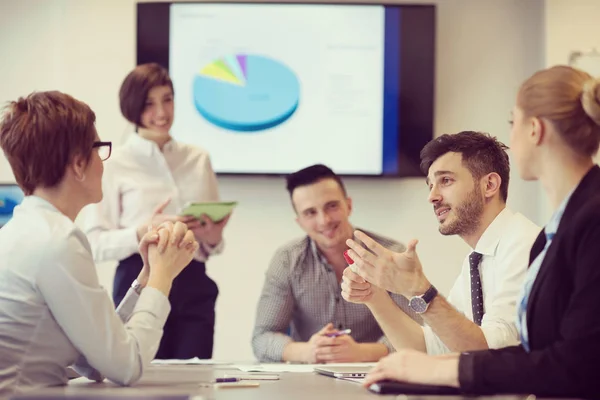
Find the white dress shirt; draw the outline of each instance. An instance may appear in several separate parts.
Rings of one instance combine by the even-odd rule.
[[[523,284],[529,262],[530,250],[541,229],[521,214],[513,212],[505,208],[488,227],[473,250],[483,255],[479,268],[484,302],[484,314],[481,327],[489,348],[493,349],[515,345],[519,343],[515,322],[517,311],[517,298]],[[473,321],[472,309],[469,255],[463,261],[462,269],[448,297],[448,301],[469,320]],[[428,354],[441,354],[451,352],[429,326],[424,326],[424,335]]]
[[[82,227],[90,242],[95,262],[122,260],[138,252],[137,228],[150,219],[155,209],[169,198],[172,199],[162,214],[177,215],[187,202],[204,202],[219,201],[217,181],[207,152],[197,147],[176,142],[172,140],[165,144],[162,152],[155,142],[143,138],[136,134],[132,134],[123,146],[114,150],[110,158],[106,161],[103,179],[103,199],[100,203],[87,206],[82,215]],[[221,252],[223,247],[223,242],[214,247],[202,242],[194,258],[198,261],[206,261],[209,255]]]
[[[130,384],[137,380],[156,354],[170,307],[167,297],[156,289],[147,287],[138,295],[130,289],[116,313],[111,299],[99,283],[87,238],[71,220],[46,201],[38,197],[29,196],[14,210],[14,216],[0,231],[0,395],[48,386],[65,384],[67,380],[66,367],[75,363],[74,368],[84,376],[99,380],[104,376],[118,384]]]

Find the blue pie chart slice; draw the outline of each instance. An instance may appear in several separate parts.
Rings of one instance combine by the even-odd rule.
[[[202,68],[198,75],[194,77],[193,90],[194,104],[199,113],[209,122],[224,129],[241,132],[256,132],[277,126],[291,117],[299,106],[300,86],[297,76],[285,65],[271,58],[259,55],[237,54],[216,60]]]

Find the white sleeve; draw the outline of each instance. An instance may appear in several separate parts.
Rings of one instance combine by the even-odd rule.
[[[131,384],[140,378],[145,367],[149,365],[156,353],[162,336],[163,327],[170,310],[170,305],[166,296],[154,288],[145,288],[136,302],[134,296],[130,296],[119,312],[126,321],[125,325],[115,310],[108,294],[99,284],[93,261],[85,245],[83,234],[79,232],[73,232],[60,248],[50,249],[47,264],[40,268],[36,281],[39,290],[55,319],[67,336],[92,368],[113,382],[123,385]],[[133,307],[129,317],[127,307]]]
[[[88,205],[82,212],[82,229],[86,234],[91,246],[93,257],[95,262],[111,261],[124,259],[138,252],[138,247],[137,230],[135,227],[123,228],[119,228],[119,215],[121,207],[119,186],[112,174],[108,163],[104,175],[102,184],[103,192],[103,199],[100,203]]]
[[[432,328],[425,324],[422,328],[424,336],[427,354],[435,355],[451,353],[450,349],[443,342],[434,332]],[[459,275],[450,291],[447,301],[460,312],[462,308],[460,290],[461,292],[461,275]]]
[[[494,278],[496,289],[492,298],[486,301],[485,312],[482,321],[481,327],[490,349],[502,348],[519,344],[519,338],[515,323],[517,311],[516,302],[523,284],[529,262],[530,251],[535,237],[530,238],[526,235],[516,235],[515,240],[510,243],[504,243],[502,247],[498,248],[498,256],[494,266]]]

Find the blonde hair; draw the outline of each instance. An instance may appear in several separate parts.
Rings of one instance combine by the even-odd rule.
[[[586,72],[567,66],[557,66],[537,72],[523,83],[518,93],[517,104],[523,111],[526,116],[548,119],[555,127],[567,145],[577,153],[583,156],[592,156],[597,152],[600,145],[600,79],[595,79]]]

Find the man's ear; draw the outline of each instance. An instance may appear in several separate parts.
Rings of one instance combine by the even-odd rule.
[[[493,173],[488,174],[481,179],[483,179],[482,186],[483,184],[484,195],[486,199],[490,199],[494,197],[500,190],[501,185],[502,181],[501,177],[495,172],[491,172]]]
[[[348,207],[349,212],[348,215],[351,215],[353,208],[353,204],[352,199],[351,197],[347,197],[346,199]]]

